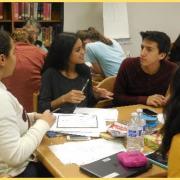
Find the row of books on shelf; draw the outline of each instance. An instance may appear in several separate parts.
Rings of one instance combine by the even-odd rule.
[[[50,45],[52,42],[54,37],[56,37],[56,35],[62,31],[62,27],[60,26],[63,26],[59,24],[57,25],[46,27],[41,27],[41,32],[38,38],[38,39],[42,41],[43,44]]]
[[[1,21],[4,17],[3,16],[3,3],[0,3],[0,19]]]
[[[53,27],[51,26],[47,27],[43,27],[41,28],[41,32],[38,38],[39,39],[41,40],[43,44],[51,44],[52,42]]]
[[[14,15],[14,20],[23,20],[29,18],[29,17],[34,19],[41,20],[51,20],[51,14],[52,4],[48,2],[38,3],[37,2],[33,3],[28,2],[25,2],[21,3],[12,3],[13,13],[14,11],[13,17]]]
[[[12,9],[13,19],[16,21],[21,20],[25,20],[30,18],[33,19],[40,20],[44,20],[46,21],[51,20],[52,4],[53,3],[45,2],[36,2],[32,3],[28,2],[24,2],[18,3],[19,2],[16,2],[12,3]],[[0,19],[4,19],[3,14],[4,7],[3,9],[3,7],[4,3],[0,3]]]
[[[46,27],[41,27],[41,32],[39,36],[38,35],[38,39],[42,41],[42,43],[48,45],[48,46],[52,43],[54,36],[55,38],[57,34],[61,32],[62,32],[62,25],[60,24],[55,24],[57,25]],[[2,24],[0,27],[0,30],[6,30],[4,26]]]

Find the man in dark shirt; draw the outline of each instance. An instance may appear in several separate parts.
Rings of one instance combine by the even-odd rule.
[[[166,105],[167,99],[165,96],[172,76],[174,72],[177,67],[174,63],[165,60],[170,48],[170,39],[165,33],[156,31],[147,31],[145,32],[141,32],[142,40],[140,57],[134,58],[128,58],[124,60],[119,70],[115,84],[114,89],[114,103],[116,106],[120,106],[138,104],[142,104],[149,105],[157,107]]]

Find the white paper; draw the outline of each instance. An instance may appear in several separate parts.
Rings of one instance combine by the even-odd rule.
[[[162,124],[164,124],[164,118],[162,113],[160,113],[157,115],[158,121]]]
[[[98,122],[97,117],[96,115],[80,114],[61,114],[57,115],[57,128],[90,128],[88,127],[93,128],[97,128],[98,126]]]
[[[86,132],[88,137],[92,132],[92,136],[94,133],[96,138],[100,132],[106,132],[107,129],[105,121],[100,118],[102,117],[97,117],[96,115],[92,115],[74,114],[68,114],[54,113],[55,117],[56,115],[56,120],[52,127],[51,126],[50,131],[61,132],[61,133],[70,134],[75,134],[79,135],[84,134],[85,136]],[[62,126],[60,125],[62,122]],[[83,118],[84,116],[84,120]]]
[[[78,142],[69,142],[64,144],[56,145],[49,146],[50,149],[63,164],[69,164],[74,163],[78,165],[82,165],[87,164],[106,157],[119,152],[122,151],[126,151],[125,147],[119,142],[110,141],[103,139],[99,138],[101,139],[96,139],[88,141]]]
[[[104,4],[103,2],[103,21],[104,33],[107,37],[116,39],[123,38],[129,38],[129,31],[128,16],[127,7],[127,3],[109,3],[105,2]]]
[[[102,120],[107,121],[117,121],[118,115],[118,111],[117,109],[109,108],[110,109],[106,108],[108,109],[102,108],[76,108],[74,112],[75,113],[82,113],[91,114],[98,115],[96,116]]]

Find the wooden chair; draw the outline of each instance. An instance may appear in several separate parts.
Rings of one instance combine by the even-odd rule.
[[[93,86],[97,86],[103,79],[104,81],[104,77],[99,74],[93,74],[92,72],[92,82]]]
[[[97,87],[106,89],[111,92],[113,92],[114,85],[116,78],[116,76],[112,76],[105,78],[105,79],[98,83]]]
[[[106,89],[111,92],[113,92],[114,85],[116,78],[116,76],[111,76],[106,78],[100,82],[99,83],[97,86],[97,87]],[[106,99],[105,100],[101,100],[94,106],[100,108],[106,107],[108,107],[112,106],[112,100]]]
[[[34,92],[33,95],[33,111],[36,112],[38,111],[38,100],[39,92]]]
[[[9,178],[11,177],[7,174],[0,174],[0,178]]]

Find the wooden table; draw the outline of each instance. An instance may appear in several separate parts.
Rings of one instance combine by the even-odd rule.
[[[44,137],[44,138],[37,150],[37,154],[39,159],[46,167],[52,174],[54,177],[73,178],[85,178],[90,177],[80,171],[79,166],[74,164],[66,165],[65,165],[49,150],[48,145],[55,144],[60,144],[65,142],[66,141],[64,137],[60,136],[62,137],[50,138]],[[119,114],[118,121],[126,121],[130,119],[131,113],[131,112],[136,111],[137,108],[147,108],[147,106],[141,105],[132,105],[134,106],[130,106],[118,107]],[[144,173],[137,177],[166,177],[166,170],[158,166],[154,165],[153,166],[153,167],[145,173]],[[150,109],[154,110],[159,113],[162,111],[160,108],[152,108]]]

